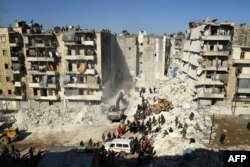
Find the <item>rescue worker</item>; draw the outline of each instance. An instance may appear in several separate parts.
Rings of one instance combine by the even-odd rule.
[[[186,136],[186,132],[187,134],[185,126],[180,133],[181,133],[183,138],[187,137]]]
[[[105,136],[103,132],[102,137],[103,142],[105,142]]]
[[[110,141],[111,139],[111,135],[110,131],[107,135],[107,140]]]
[[[162,113],[161,115],[161,124],[162,126],[165,122],[166,121],[164,116],[163,115]]]
[[[220,144],[224,144],[224,141],[226,136],[223,132],[220,137]]]
[[[168,131],[166,130],[164,130],[163,137],[161,138],[164,138],[167,134],[168,136]]]
[[[88,142],[88,146],[93,146],[93,142],[91,137]]]

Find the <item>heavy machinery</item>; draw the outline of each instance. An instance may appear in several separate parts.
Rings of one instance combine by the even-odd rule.
[[[121,109],[119,103],[120,105],[121,100],[124,104],[127,104],[126,100],[123,98],[124,94],[122,91],[119,94],[119,95],[116,101],[116,105],[111,105],[109,108],[109,110],[107,116],[107,120],[108,118],[111,122],[116,121],[120,121],[124,119],[125,118],[124,111],[126,108]]]
[[[173,105],[172,102],[167,100],[168,99],[163,98],[161,99],[160,100],[159,98],[158,103],[151,105],[152,112],[156,114],[158,114],[162,111],[168,111],[172,109],[173,109]]]
[[[12,127],[8,128],[7,123],[3,122],[0,122],[0,144],[4,144],[4,145],[8,144],[13,141],[18,137],[19,132],[18,128],[14,128]]]

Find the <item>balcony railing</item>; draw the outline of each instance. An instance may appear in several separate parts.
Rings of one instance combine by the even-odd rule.
[[[217,41],[221,40],[222,42],[222,40],[226,41],[230,41],[231,40],[231,36],[229,35],[210,35],[208,36],[202,36],[202,40],[212,40]]]
[[[203,56],[229,56],[229,51],[203,51]]]
[[[68,55],[64,58],[67,60],[90,60],[94,61],[95,57],[93,56],[79,55]]]

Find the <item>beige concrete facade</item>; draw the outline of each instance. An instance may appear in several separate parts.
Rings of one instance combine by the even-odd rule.
[[[0,70],[1,71],[0,78],[0,108],[5,109],[15,109],[19,107],[19,101],[24,100],[26,99],[25,84],[25,71],[23,51],[23,45],[20,33],[22,29],[18,28],[0,28],[0,63],[1,61]]]
[[[228,82],[228,105],[232,106],[233,108],[236,107],[250,107],[250,35],[249,30],[250,32],[250,26],[244,25],[237,25],[234,30],[234,34],[232,52],[232,56],[230,70],[230,78]]]
[[[194,99],[198,100],[200,105],[211,105],[217,103],[226,104],[227,100],[227,89],[228,81],[229,65],[231,50],[231,43],[233,35],[233,30],[234,24],[229,22],[221,23],[205,22],[200,23],[190,23],[190,28],[186,34],[186,39],[183,50],[182,61],[182,65],[181,69],[180,76],[184,81],[188,83],[189,87],[196,92]]]

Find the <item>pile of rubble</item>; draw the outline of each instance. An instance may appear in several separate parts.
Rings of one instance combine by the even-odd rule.
[[[19,110],[15,115],[14,113],[14,117],[16,120],[15,125],[21,129],[27,129],[32,127],[47,126],[54,126],[70,124],[78,124],[83,125],[92,124],[98,121],[99,121],[100,117],[103,116],[106,111],[107,106],[103,105],[84,105],[80,108],[69,109],[65,109],[55,106],[49,106],[46,108],[42,110],[43,109],[31,109],[31,108]]]
[[[154,114],[146,118],[145,123],[150,118],[156,117],[156,119],[162,114],[166,120],[164,124],[160,125],[156,125],[153,130],[160,127],[160,131],[148,135],[148,137],[154,141],[153,145],[157,156],[176,155],[183,155],[186,149],[205,148],[204,144],[209,142],[210,135],[211,131],[212,121],[211,117],[203,113],[198,107],[197,103],[193,101],[194,92],[192,92],[184,82],[177,78],[170,79],[166,78],[165,80],[155,83],[156,92],[150,93],[149,88],[146,88],[146,91],[143,95],[144,98],[148,100],[150,104],[155,104],[155,99],[167,99],[173,103],[173,109],[169,111],[165,112],[161,112],[161,114]],[[141,98],[138,92],[134,92],[131,97],[129,105],[127,111],[128,119],[133,120],[133,115],[136,111],[137,105],[141,103]]]

